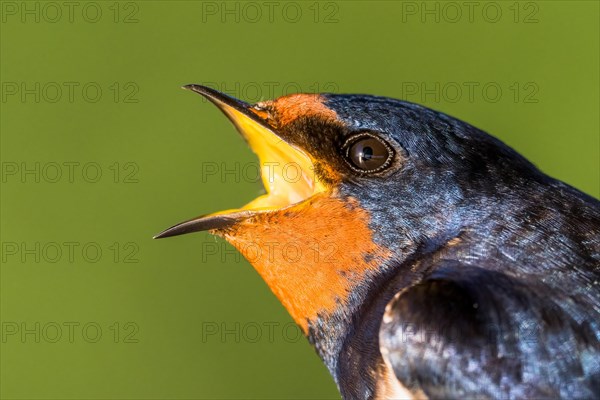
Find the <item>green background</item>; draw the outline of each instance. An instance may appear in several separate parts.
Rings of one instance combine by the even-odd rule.
[[[515,2],[478,3],[471,18],[463,6],[460,18],[447,3],[427,2],[434,14],[426,14],[422,2],[296,2],[291,5],[277,1],[271,17],[264,2],[241,2],[157,1],[122,2],[100,1],[90,6],[80,1],[71,19],[63,6],[61,18],[43,2],[22,3],[41,14],[26,14],[21,2],[3,2],[1,34],[1,157],[4,168],[1,197],[1,310],[2,329],[0,386],[2,398],[152,399],[175,398],[338,398],[336,387],[313,350],[289,325],[291,319],[247,262],[236,257],[234,249],[204,233],[160,241],[150,240],[153,234],[186,218],[243,204],[258,195],[262,187],[241,170],[256,160],[222,114],[198,96],[178,89],[184,83],[207,83],[251,102],[299,90],[367,93],[409,99],[461,118],[503,139],[548,173],[596,197],[600,196],[599,139],[599,2]],[[203,176],[203,166],[223,163],[241,175]],[[97,7],[103,12],[97,23],[81,16],[85,5],[88,19],[94,19]],[[20,172],[22,168],[39,169],[40,177]],[[65,163],[78,163],[70,180]],[[71,99],[64,85],[76,85]],[[92,181],[99,165],[102,175],[96,183]],[[66,323],[76,324],[71,339]],[[22,83],[33,92],[22,97]],[[56,178],[56,164],[63,166],[61,176]],[[95,103],[95,87],[103,93]],[[62,336],[56,340],[56,326],[61,327]],[[93,263],[98,247],[103,255]],[[56,84],[65,90],[57,96]],[[95,340],[97,326],[103,335]],[[267,325],[274,324],[272,338]]]

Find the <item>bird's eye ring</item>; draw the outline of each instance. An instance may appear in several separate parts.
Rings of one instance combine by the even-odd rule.
[[[363,173],[374,173],[382,171],[388,167],[391,163],[394,155],[394,151],[390,145],[381,139],[371,133],[363,132],[349,138],[343,145],[343,149],[346,161],[353,170]]]

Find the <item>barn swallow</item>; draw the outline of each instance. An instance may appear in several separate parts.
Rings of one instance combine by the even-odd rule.
[[[206,230],[225,239],[243,253],[298,324],[328,368],[344,399],[445,398],[600,398],[600,201],[548,176],[501,141],[458,119],[413,103],[370,95],[294,94],[251,105],[204,86],[189,84],[184,87],[209,99],[232,121],[259,159],[266,193],[240,208],[202,216],[174,226],[155,236],[159,238]]]

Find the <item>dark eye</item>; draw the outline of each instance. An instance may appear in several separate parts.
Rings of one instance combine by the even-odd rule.
[[[393,155],[393,151],[391,147],[382,140],[375,137],[370,134],[363,133],[349,139],[346,143],[346,158],[352,168],[361,172],[378,172],[386,168],[391,162]]]

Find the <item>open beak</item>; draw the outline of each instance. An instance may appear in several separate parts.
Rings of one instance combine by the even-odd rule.
[[[282,209],[306,200],[316,194],[327,190],[315,177],[313,163],[309,155],[281,138],[263,117],[264,113],[254,106],[207,87],[193,84],[182,87],[204,96],[219,108],[233,123],[259,158],[262,182],[267,192],[239,209],[228,210],[202,216],[174,225],[153,237],[156,239],[200,231],[224,229],[257,214]]]

